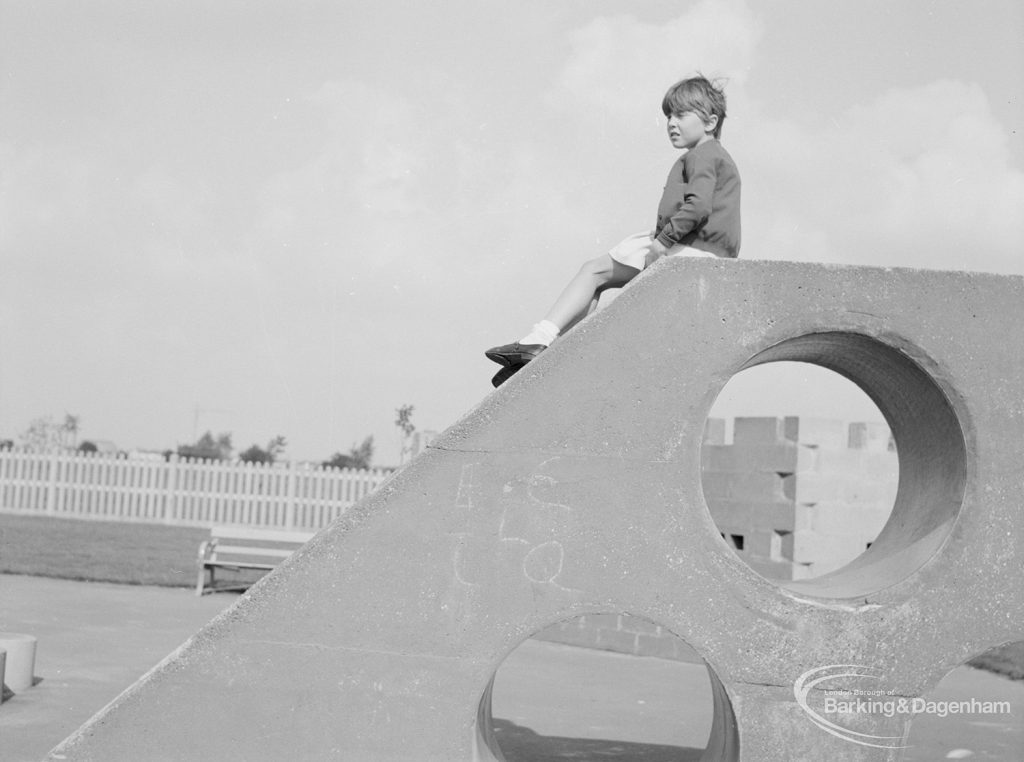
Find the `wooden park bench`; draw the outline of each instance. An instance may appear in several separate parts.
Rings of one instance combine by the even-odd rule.
[[[257,570],[268,571],[273,569],[314,536],[314,532],[222,526],[215,526],[210,529],[210,539],[201,543],[199,550],[196,595],[203,595],[207,590],[222,589],[245,589],[251,582],[239,582],[226,587],[214,588],[215,570],[221,568],[237,571],[246,570]]]

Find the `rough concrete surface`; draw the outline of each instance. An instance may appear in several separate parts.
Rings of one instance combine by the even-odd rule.
[[[639,658],[528,640],[506,659],[498,673],[494,693],[494,733],[508,762],[562,762],[594,758],[610,762],[683,762],[698,759],[708,739],[712,715],[712,697],[706,669],[698,664],[679,665],[652,658]],[[34,688],[10,697],[0,708],[0,762],[37,762],[70,732],[164,657],[173,645],[184,641],[205,620],[237,598],[228,593],[197,598],[186,591],[0,575],[0,622],[34,632],[43,643]],[[1012,681],[965,667],[956,670],[928,697],[939,700],[987,699],[1009,701],[1019,714],[987,722],[970,717],[922,718],[915,723],[906,759],[915,762],[932,762],[958,749],[972,752],[971,760],[1015,760],[1024,758],[1024,726],[1019,715],[1024,707],[1024,681]]]
[[[523,640],[551,623],[588,613],[630,613],[680,635],[709,665],[714,717],[706,760],[897,760],[911,725],[908,715],[849,714],[815,718],[794,698],[794,686],[807,681],[809,708],[820,713],[824,690],[882,690],[907,700],[922,695],[958,664],[998,643],[1024,639],[1024,566],[1019,562],[1024,411],[1024,350],[1005,341],[1006,327],[1024,325],[1024,279],[986,275],[785,263],[667,259],[638,278],[613,304],[580,325],[436,440],[429,450],[317,537],[58,749],[65,759],[237,759],[486,760],[500,758],[490,711],[493,676],[504,658]],[[725,545],[711,519],[700,488],[700,443],[708,410],[727,380],[746,366],[780,360],[811,361],[845,375],[864,389],[887,418],[900,454],[900,483],[892,518],[870,550],[839,573],[780,586],[758,576]]]

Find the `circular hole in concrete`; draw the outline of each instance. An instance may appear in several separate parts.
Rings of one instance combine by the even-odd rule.
[[[777,582],[811,579],[844,567],[874,543],[892,512],[898,483],[898,456],[892,434],[879,409],[859,387],[832,371],[807,363],[775,362],[747,369],[733,377],[720,392],[709,416],[702,449],[702,483],[707,505],[723,539],[754,571]]]
[[[920,762],[944,759],[1006,760],[1021,759],[1024,751],[1024,727],[1019,720],[1024,703],[1024,640],[991,649],[949,672],[933,689],[905,705],[907,716],[913,718],[903,759],[909,762]]]
[[[524,641],[502,662],[481,702],[480,725],[494,758],[514,762],[578,759],[624,760],[649,759],[697,762],[712,744],[716,759],[735,759],[724,752],[736,750],[735,740],[723,737],[736,726],[726,694],[705,661],[679,637],[644,619],[622,614],[589,614],[553,625]]]
[[[928,372],[904,350],[859,333],[827,332],[794,337],[753,355],[735,377],[738,382],[749,368],[763,374],[780,365],[806,365],[813,385],[802,398],[810,403],[823,386],[828,386],[839,407],[867,415],[842,414],[837,420],[789,417],[737,420],[730,445],[713,406],[705,434],[702,482],[707,505],[725,541],[755,571],[798,593],[835,598],[863,597],[910,575],[938,550],[959,513],[966,479],[967,458],[963,430],[946,394]],[[822,384],[818,373],[845,378],[847,385]],[[799,396],[799,374],[795,374],[797,391],[786,389],[790,399]]]

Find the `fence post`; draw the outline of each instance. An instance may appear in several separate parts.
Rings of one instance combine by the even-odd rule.
[[[285,522],[287,531],[294,529],[295,521],[295,510],[297,499],[297,482],[295,468],[295,461],[290,460],[287,464],[287,468],[288,472],[287,477],[286,490],[287,496]]]
[[[166,490],[166,501],[164,507],[164,513],[163,520],[168,523],[176,523],[177,519],[177,503],[178,469],[179,457],[177,453],[173,453],[168,456],[167,465]]]
[[[59,453],[55,451],[49,454],[46,493],[46,513],[53,515],[56,511],[57,486],[59,465]]]

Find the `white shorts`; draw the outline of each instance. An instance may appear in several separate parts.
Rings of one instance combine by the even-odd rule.
[[[654,237],[650,231],[629,236],[611,249],[608,253],[612,259],[625,265],[641,270],[645,268],[647,254]],[[688,256],[713,257],[717,255],[686,245],[676,244],[667,251],[666,256]]]

